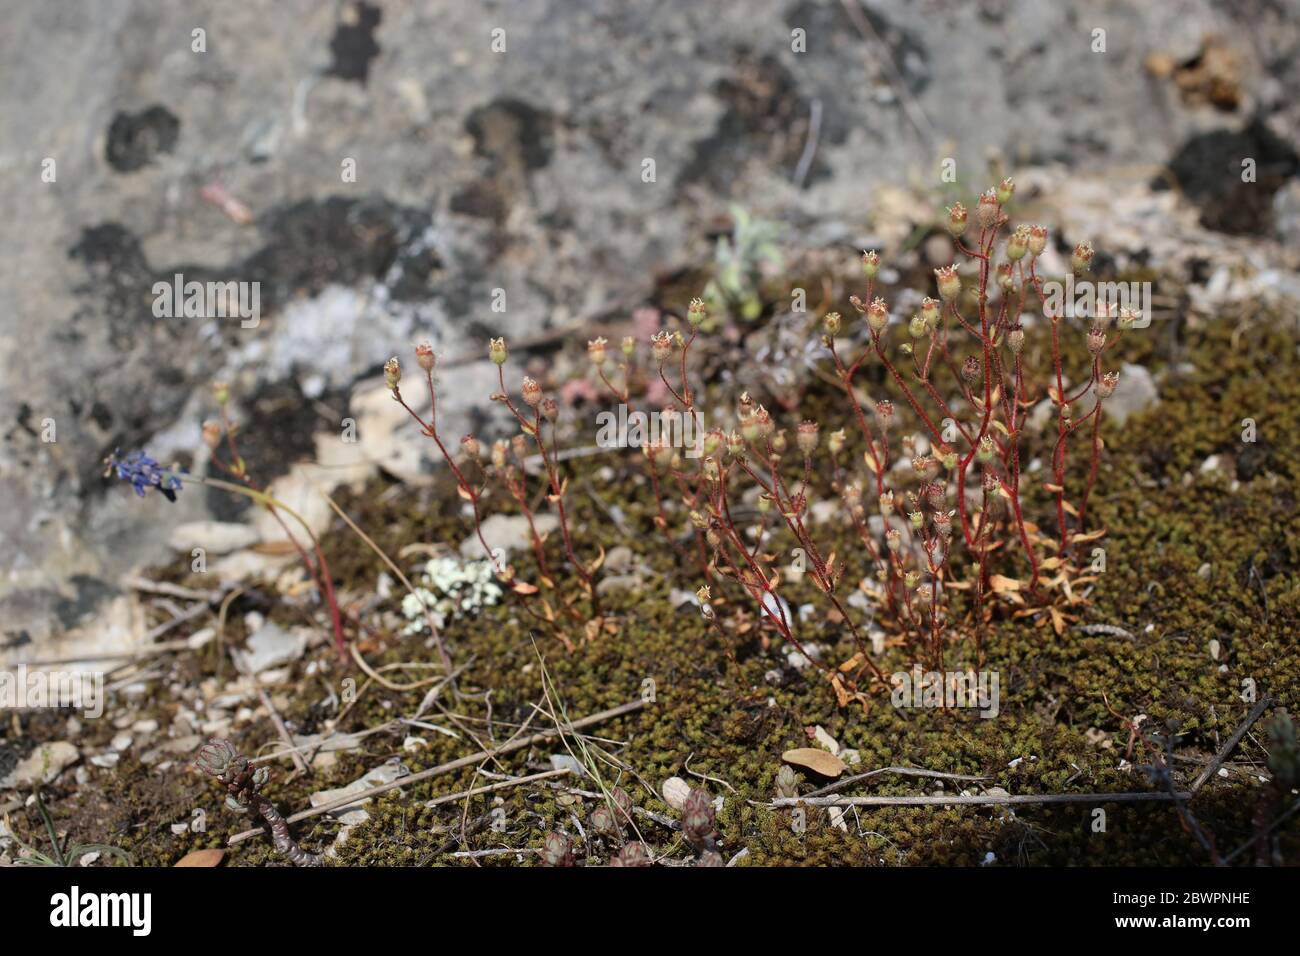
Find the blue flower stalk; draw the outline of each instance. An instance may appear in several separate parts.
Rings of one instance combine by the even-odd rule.
[[[248,484],[238,484],[211,477],[205,478],[191,476],[181,471],[174,472],[163,467],[143,451],[135,451],[122,458],[116,450],[106,461],[106,478],[116,472],[118,478],[130,483],[138,496],[144,497],[150,488],[155,488],[170,501],[174,502],[183,482],[203,484],[247,497],[275,515],[277,511],[285,512],[301,525],[311,542],[319,565],[319,573],[301,546],[299,552],[310,575],[320,585],[330,612],[336,648],[341,657],[346,658],[347,648],[341,617],[328,565],[318,538],[304,518],[296,511],[271,495]],[[286,524],[285,530],[296,544]]]
[[[137,496],[144,497],[150,488],[154,488],[172,503],[176,500],[176,493],[181,487],[181,479],[169,469],[164,468],[154,459],[142,451],[134,451],[122,458],[117,450],[105,460],[107,470],[104,477],[109,477],[115,471],[118,478],[131,484]]]

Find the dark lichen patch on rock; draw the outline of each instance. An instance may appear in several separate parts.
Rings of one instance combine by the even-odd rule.
[[[345,6],[330,42],[331,62],[326,74],[366,85],[372,63],[382,50],[373,36],[382,19],[383,9],[365,2],[357,2]]]
[[[113,117],[107,132],[105,146],[105,157],[110,166],[119,173],[135,172],[155,161],[159,155],[174,152],[180,133],[180,120],[164,106],[154,105],[137,113],[119,112]]]

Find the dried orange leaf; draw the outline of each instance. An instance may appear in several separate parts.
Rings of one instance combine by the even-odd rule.
[[[1065,621],[1063,616],[1057,608],[1053,607],[1048,608],[1052,621],[1053,627],[1057,636],[1063,635],[1065,627]]]
[[[175,867],[216,867],[224,857],[224,849],[210,848],[193,851],[187,854],[174,864]]]
[[[1018,591],[1021,586],[1019,580],[995,574],[990,576],[990,586],[995,592]]]
[[[808,769],[824,777],[833,778],[840,776],[847,767],[841,759],[825,750],[818,748],[796,748],[782,753],[782,760],[790,764]],[[838,674],[836,684],[838,688]]]

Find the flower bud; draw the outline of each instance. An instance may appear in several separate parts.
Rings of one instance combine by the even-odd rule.
[[[391,357],[384,365],[383,369],[386,383],[388,388],[393,391],[397,390],[402,375],[400,363],[397,357]]]
[[[537,408],[542,399],[542,390],[539,384],[529,376],[524,376],[521,386],[521,393],[524,402],[531,407]]]
[[[958,464],[958,457],[955,452],[949,451],[942,455],[940,461],[944,468],[949,471],[955,471]]]
[[[996,449],[993,438],[988,435],[984,435],[980,440],[979,446],[976,455],[977,460],[986,464],[992,461],[995,455]]]
[[[1094,356],[1100,355],[1104,350],[1106,342],[1106,336],[1104,331],[1098,327],[1094,327],[1087,332],[1087,347],[1089,352]]]
[[[982,361],[976,356],[973,355],[966,358],[963,363],[961,373],[963,377],[968,383],[973,384],[982,379],[983,373]]]
[[[464,452],[467,457],[473,460],[478,460],[481,452],[481,447],[479,442],[473,435],[467,434],[461,440],[461,445]]]
[[[955,266],[949,265],[935,270],[938,289],[941,299],[946,302],[956,299],[961,291],[961,280],[957,274]]]
[[[1038,225],[1034,225],[1030,227],[1027,245],[1030,253],[1036,257],[1044,251],[1048,236],[1048,231],[1045,226]]]
[[[708,793],[701,788],[693,788],[681,807],[681,818],[682,834],[686,842],[698,851],[712,849],[714,841],[717,837],[714,804]]]
[[[1013,353],[1019,355],[1023,349],[1025,336],[1024,329],[1017,325],[1007,333],[1007,341],[1010,348]]]
[[[838,335],[841,329],[841,315],[837,312],[829,312],[823,318],[823,328],[826,334],[832,338]]]
[[[899,552],[902,546],[901,533],[897,528],[891,528],[886,531],[886,543],[889,550],[893,552]]]
[[[636,343],[634,337],[629,335],[624,337],[621,345],[623,354],[625,358],[630,359],[634,356],[636,349]]]
[[[673,349],[673,339],[667,329],[654,334],[651,339],[653,359],[661,365],[671,356]]]
[[[940,536],[944,538],[949,538],[952,533],[951,519],[955,513],[951,511],[945,512],[937,511],[932,514],[932,519],[935,529]]]
[[[875,410],[878,418],[883,427],[887,427],[893,419],[894,411],[894,407],[892,401],[888,400],[881,400],[876,403]]]
[[[492,466],[496,469],[502,469],[506,468],[508,447],[506,441],[499,439],[493,443],[490,455],[490,459]]]
[[[701,298],[694,298],[689,301],[687,316],[689,324],[694,328],[699,328],[703,323],[707,316],[707,312],[705,304]]]
[[[915,530],[921,530],[923,526],[924,516],[922,512],[918,510],[907,513],[911,527]]]
[[[939,323],[941,314],[940,303],[936,300],[928,296],[923,298],[921,306],[920,316],[931,330],[936,329]]]
[[[887,517],[893,513],[895,506],[894,497],[891,492],[886,491],[880,494],[878,501],[879,510],[882,515]]]
[[[1109,397],[1114,393],[1119,381],[1119,372],[1109,372],[1103,374],[1096,387],[1097,394],[1099,398],[1104,399]]]
[[[1003,179],[997,188],[996,197],[999,204],[1004,205],[1009,203],[1014,193],[1015,187],[1014,181],[1009,177]]]
[[[575,862],[571,840],[566,836],[558,832],[551,832],[546,835],[543,845],[542,858],[544,865],[552,867],[572,867]]]
[[[504,365],[507,359],[507,346],[504,338],[491,338],[489,345],[489,356],[491,361],[499,366]]]
[[[915,339],[919,339],[930,333],[929,327],[921,315],[917,314],[909,320],[908,329],[909,334]]]
[[[426,343],[420,343],[415,348],[415,353],[418,365],[423,371],[432,372],[436,365],[436,356],[430,344]]]
[[[728,454],[735,457],[742,457],[745,452],[745,444],[743,436],[737,431],[733,429],[727,436],[726,441]]]
[[[230,393],[228,384],[224,382],[214,382],[211,387],[214,401],[219,406],[224,406],[230,401]]]
[[[217,422],[209,420],[204,422],[202,428],[202,437],[205,444],[210,449],[215,450],[220,444],[222,437],[222,426]]]
[[[889,317],[888,308],[883,298],[875,297],[867,309],[867,318],[870,328],[877,333],[882,332],[887,326]]]
[[[775,431],[770,441],[772,453],[778,456],[784,454],[788,446],[785,429],[780,429]]]
[[[1094,253],[1091,243],[1087,241],[1083,241],[1076,246],[1071,257],[1071,268],[1074,273],[1078,274],[1090,271]]]
[[[593,366],[600,367],[604,365],[607,360],[607,340],[601,336],[595,339],[589,340],[587,344],[588,357]]]
[[[797,427],[796,438],[797,446],[805,458],[810,457],[817,448],[819,435],[819,425],[813,421],[803,421]]]
[[[1116,325],[1118,330],[1125,331],[1133,329],[1140,314],[1138,310],[1125,307],[1120,307]]]
[[[1008,259],[1013,262],[1020,261],[1029,251],[1029,227],[1020,224],[1008,239],[1006,245],[1006,254]]]
[[[920,573],[914,570],[912,570],[905,573],[904,578],[904,583],[907,588],[915,588],[920,580]]]
[[[555,399],[548,396],[541,401],[540,406],[540,410],[542,414],[550,423],[554,424],[558,418],[558,405]]]
[[[765,438],[770,438],[776,430],[770,414],[763,405],[758,405],[753,416],[753,421],[757,428],[759,436]]]
[[[976,214],[979,225],[983,228],[987,228],[995,224],[999,215],[999,204],[995,191],[991,188],[980,196]]]
[[[838,456],[842,451],[846,445],[847,439],[846,433],[844,429],[839,429],[828,435],[828,450],[832,456]]]
[[[956,202],[953,206],[948,208],[948,215],[947,228],[954,237],[960,237],[966,230],[968,223],[968,212],[961,202]]]
[[[1000,262],[996,268],[996,277],[997,283],[1004,296],[1012,295],[1015,291],[1016,283],[1011,262]]]
[[[521,434],[516,434],[510,440],[510,449],[516,459],[522,463],[527,455],[528,449],[527,439]]]
[[[939,467],[938,462],[932,457],[928,455],[919,455],[912,458],[911,463],[913,469],[924,481],[934,477],[938,473]]]
[[[867,279],[870,280],[875,278],[879,269],[879,255],[874,251],[867,251],[863,253],[861,261],[864,274]]]
[[[652,857],[643,843],[634,840],[626,843],[610,858],[609,866],[622,868],[631,867],[649,867],[653,865]]]

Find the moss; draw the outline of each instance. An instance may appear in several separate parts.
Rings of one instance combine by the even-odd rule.
[[[772,686],[764,677],[774,663],[753,632],[726,649],[693,607],[672,608],[668,591],[701,583],[654,534],[653,503],[632,455],[612,478],[600,471],[609,459],[570,462],[572,525],[581,555],[627,542],[650,567],[641,591],[609,594],[602,609],[613,630],[585,640],[577,623],[563,624],[578,646],[571,654],[516,600],[446,630],[452,654],[466,669],[442,703],[457,719],[433,710],[427,719],[455,730],[460,739],[420,730],[428,746],[408,754],[400,748],[407,727],[367,737],[362,752],[342,754],[335,768],[307,779],[275,779],[267,792],[286,813],[305,806],[310,791],[347,782],[396,754],[416,772],[509,737],[518,724],[548,725],[532,706],[542,700],[542,660],[569,715],[578,717],[634,699],[652,678],[656,700],[644,710],[591,730],[614,760],[602,769],[646,810],[671,815],[655,790],[668,775],[705,774],[710,791],[727,797],[718,821],[727,856],[747,847],[747,865],[978,864],[992,851],[1002,864],[1204,865],[1206,856],[1165,804],[1106,804],[1106,831],[1093,833],[1093,806],[862,808],[847,813],[848,834],[817,809],[797,828],[792,811],[768,809],[782,750],[808,744],[807,730],[819,724],[860,757],[859,769],[894,765],[978,775],[1013,793],[1142,790],[1142,773],[1123,763],[1133,718],[1177,728],[1180,780],[1189,779],[1244,718],[1243,680],[1294,708],[1300,680],[1300,520],[1295,509],[1300,460],[1290,436],[1300,434],[1300,387],[1294,340],[1260,315],[1165,335],[1133,333],[1120,354],[1146,363],[1162,375],[1160,404],[1107,434],[1093,510],[1107,558],[1080,621],[1122,626],[1131,636],[1052,631],[1047,621],[994,616],[985,643],[986,661],[1001,674],[1001,715],[992,721],[950,711],[896,710],[878,695],[867,709],[842,709],[814,670]],[[467,861],[438,854],[450,840],[473,849],[536,848],[550,828],[573,832],[595,804],[547,786],[518,787],[430,809],[426,800],[490,782],[467,768],[381,797],[337,853],[338,864],[421,865]],[[124,845],[142,862],[166,863],[249,825],[222,809],[219,795],[174,767],[165,774],[127,763],[105,778],[104,795],[120,810],[111,823],[79,818],[79,837]],[[389,554],[415,542],[458,542],[470,534],[445,474],[426,490],[376,483],[341,503]],[[1236,770],[1198,795],[1193,809],[1225,851],[1248,841],[1260,784]],[[368,596],[379,568],[371,552],[339,527],[325,541],[342,592]],[[425,691],[391,692],[371,685],[338,728],[361,731],[414,711]],[[371,666],[433,659],[418,640],[376,633],[365,640]],[[565,748],[557,741],[504,757],[483,769],[510,774],[533,772]],[[933,782],[884,774],[855,792],[897,795],[937,792]],[[685,861],[692,855],[675,832],[638,817],[644,837],[660,853]],[[300,729],[320,726],[314,690],[306,684],[284,713]],[[209,808],[209,832],[174,838],[166,827],[198,804]],[[843,629],[816,619],[803,626],[844,660],[853,650]],[[294,828],[301,843],[315,849],[332,841],[339,824],[317,818]],[[279,863],[265,839],[234,848],[235,865]],[[826,424],[841,417],[833,393],[813,389],[804,401]],[[1243,740],[1233,763],[1263,768],[1258,733]],[[589,833],[577,853],[602,863],[612,851]],[[621,532],[591,495],[619,502],[627,526]],[[1049,525],[1049,496],[1030,487],[1028,507]],[[1282,836],[1285,855],[1300,852],[1300,824],[1293,819]],[[560,580],[578,619],[592,612],[568,579]],[[1258,423],[1257,449],[1241,443],[1242,418]],[[785,592],[795,606],[816,596],[806,581]],[[738,607],[739,595],[719,593],[719,610],[728,621]],[[257,726],[240,746],[273,742],[271,729]],[[854,562],[858,551],[842,531],[833,547]],[[885,669],[907,666],[909,654],[892,648]],[[1067,481],[1079,488],[1087,464],[1076,461]],[[321,665],[341,677],[327,647],[317,652]],[[470,828],[496,805],[497,826]],[[1221,455],[1224,471],[1201,472],[1210,455]],[[508,855],[481,857],[479,865],[513,865]],[[969,638],[952,649],[955,658],[974,656]],[[293,623],[291,610],[271,604],[266,611]],[[564,564],[558,541],[551,541],[553,567]],[[1211,637],[1221,642],[1218,662],[1207,649]],[[490,510],[512,510],[499,495]],[[234,612],[229,639],[241,637]]]

